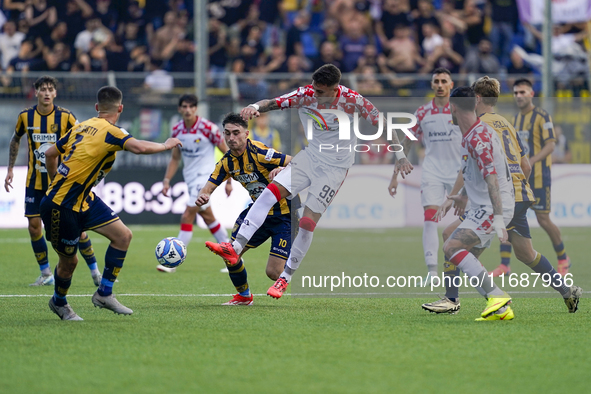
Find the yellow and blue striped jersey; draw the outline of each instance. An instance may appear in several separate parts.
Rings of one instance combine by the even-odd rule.
[[[515,116],[513,124],[529,158],[541,151],[546,144],[556,140],[551,117],[548,112],[539,107],[534,107],[533,110],[524,115],[519,113]],[[532,186],[537,189],[550,186],[551,178],[552,155],[550,153],[546,158],[533,164],[531,180],[533,179]]]
[[[81,123],[72,129],[56,143],[56,147],[61,154],[62,161],[52,182],[46,194],[54,203],[77,212],[85,211],[88,207],[88,199],[94,199],[94,194],[90,190],[103,179],[113,166],[117,151],[123,150],[126,142],[132,137],[124,130],[104,119],[95,117]]]
[[[69,110],[54,105],[53,109],[49,114],[43,115],[37,111],[37,105],[20,111],[15,128],[15,133],[19,138],[27,134],[28,138],[28,169],[26,187],[31,189],[46,191],[49,185],[49,180],[45,164],[45,151],[64,135],[70,129],[78,122],[75,117]]]
[[[237,157],[232,155],[229,150],[217,164],[209,179],[210,182],[218,186],[224,181],[231,177],[242,184],[249,193],[252,200],[255,201],[271,181],[268,174],[274,169],[285,164],[286,155],[269,148],[259,141],[253,141],[247,138],[247,145],[243,154]],[[268,215],[277,215],[290,214],[291,202],[286,199],[282,199],[271,208]]]
[[[484,113],[479,116],[481,120],[495,130],[502,143],[512,177],[515,193],[515,202],[531,202],[535,201],[533,193],[523,172],[520,164],[523,156],[525,156],[525,152],[518,138],[515,130],[511,124],[503,117],[495,113]]]

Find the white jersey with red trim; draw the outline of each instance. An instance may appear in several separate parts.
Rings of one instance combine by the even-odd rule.
[[[306,134],[308,134],[308,123],[312,126],[312,138],[308,138],[308,146],[306,150],[325,163],[338,167],[348,168],[353,165],[355,158],[355,146],[357,139],[353,130],[354,115],[355,111],[374,126],[378,125],[379,113],[376,107],[368,100],[358,93],[340,84],[337,95],[331,103],[320,104],[314,96],[314,90],[312,85],[307,85],[285,95],[275,98],[278,105],[281,109],[298,108],[298,112]],[[339,110],[345,112],[350,121],[350,139],[339,139],[339,122],[336,114],[320,113],[324,109]]]
[[[466,190],[471,206],[492,206],[485,178],[490,175],[497,174],[503,208],[513,207],[515,202],[512,178],[504,151],[496,132],[488,127],[479,119],[464,136],[462,140],[461,151],[461,169],[463,176]]]
[[[449,103],[442,108],[437,107],[432,99],[432,101],[418,108],[414,115],[417,117],[417,124],[410,130],[417,138],[421,138],[425,147],[425,158],[422,166],[423,168],[422,174],[423,179],[434,179],[443,181],[445,183],[454,183],[460,168],[460,150],[462,142],[462,134],[458,126],[452,124],[452,118]]]
[[[194,125],[188,129],[186,128],[183,120],[174,125],[172,129],[171,136],[179,139],[183,145],[180,149],[182,154],[183,164],[183,176],[186,183],[190,185],[203,175],[209,176],[213,171],[215,167],[214,151],[216,146],[224,139],[218,126],[214,123],[202,117],[198,117]]]

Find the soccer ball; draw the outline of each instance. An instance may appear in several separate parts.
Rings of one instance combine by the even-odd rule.
[[[173,237],[168,237],[159,242],[155,250],[155,255],[160,265],[170,268],[176,267],[182,264],[186,258],[187,252],[185,244],[177,238]]]

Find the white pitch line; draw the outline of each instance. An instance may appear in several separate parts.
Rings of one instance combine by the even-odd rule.
[[[432,296],[435,294],[430,292],[403,293],[397,292],[399,293],[301,293],[291,294],[292,296],[307,297],[332,296],[383,296],[387,295],[396,296],[408,296],[412,295],[423,296]],[[229,297],[235,294],[149,294],[117,293],[117,296],[140,297]],[[0,298],[17,298],[40,297],[51,297],[51,294],[36,294],[32,295],[16,294],[0,294]],[[511,294],[552,294],[555,292],[545,291],[529,292],[523,291],[512,291]],[[68,294],[67,297],[89,297],[93,294]],[[476,293],[460,292],[460,294],[463,294],[476,296]],[[258,297],[268,295],[266,294],[253,294]]]

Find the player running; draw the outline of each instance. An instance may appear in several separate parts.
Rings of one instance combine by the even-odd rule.
[[[193,234],[193,226],[197,213],[201,216],[218,243],[229,241],[226,231],[216,219],[209,203],[202,206],[194,205],[199,192],[204,186],[215,165],[214,152],[216,145],[224,154],[229,150],[217,125],[207,119],[197,116],[198,98],[192,94],[186,94],[179,98],[178,111],[183,119],[173,126],[171,136],[182,141],[182,148],[176,147],[172,149],[172,155],[165,174],[162,191],[163,195],[168,196],[170,188],[170,180],[175,176],[182,159],[183,165],[183,177],[188,188],[189,196],[185,210],[181,217],[181,224],[178,238],[188,247]],[[174,273],[177,269],[165,267],[159,264],[156,268],[162,272]],[[233,189],[229,180],[226,184],[226,193],[228,197]]]
[[[560,229],[550,220],[551,200],[551,174],[552,156],[556,143],[554,128],[550,114],[540,107],[533,105],[534,90],[531,82],[526,79],[517,79],[514,84],[513,89],[515,101],[520,111],[514,118],[513,124],[532,166],[532,176],[530,180],[535,198],[535,203],[531,206],[541,227],[546,231],[552,243],[558,259],[557,271],[563,276],[567,274],[571,265],[570,259],[567,255],[562,239]]]
[[[348,170],[354,162],[354,148],[355,138],[347,140],[339,140],[339,123],[337,114],[318,112],[326,109],[339,110],[345,113],[352,125],[354,113],[358,111],[367,121],[376,126],[379,120],[379,112],[371,102],[356,92],[340,84],[341,72],[335,65],[327,64],[314,71],[311,84],[275,99],[263,100],[242,109],[241,114],[245,121],[271,110],[297,108],[304,128],[312,115],[323,118],[324,122],[312,122],[313,136],[307,148],[296,155],[291,162],[260,195],[245,218],[232,244],[216,244],[206,241],[206,246],[215,253],[234,264],[239,261],[239,256],[265,220],[271,207],[284,198],[292,198],[309,186],[303,214],[299,222],[299,231],[292,244],[291,250],[283,272],[266,294],[279,299],[286,289],[292,277],[304,258],[311,244],[315,227],[322,215],[328,207],[344,181]],[[395,171],[401,172],[403,177],[412,170],[412,166],[405,156],[403,152],[396,152],[397,163]],[[393,143],[399,144],[398,137],[393,133]]]
[[[438,68],[433,71],[431,85],[436,97],[432,101],[418,108],[415,114],[418,123],[411,130],[416,137],[421,137],[426,149],[421,181],[421,202],[424,209],[423,243],[424,255],[428,273],[421,285],[428,286],[433,278],[437,276],[439,241],[437,230],[437,211],[445,199],[446,195],[450,193],[456,180],[461,158],[460,153],[462,135],[458,126],[453,124],[449,104],[449,96],[454,84],[451,78],[451,73],[446,68]],[[398,186],[397,173],[392,176],[388,191],[394,198]],[[404,151],[408,151],[413,142],[408,137],[403,140]]]
[[[506,119],[493,112],[500,92],[500,83],[496,79],[485,76],[476,81],[473,85],[477,100],[476,113],[480,114],[480,119],[487,124],[503,142],[503,148],[508,163],[515,194],[515,205],[513,217],[507,228],[510,244],[514,246],[517,258],[537,273],[541,275],[547,274],[551,278],[550,285],[561,294],[570,313],[576,312],[582,291],[578,286],[566,286],[563,280],[549,262],[546,257],[534,250],[526,215],[527,210],[533,201],[533,195],[527,181],[527,175],[530,169],[528,160],[520,146],[514,129]],[[446,296],[439,300],[432,303],[423,304],[423,308],[432,312],[441,313],[455,313],[460,307],[458,295],[458,287],[453,285],[453,281],[446,281]],[[456,204],[456,209],[463,210],[465,203],[458,195],[451,197],[442,207],[439,213],[443,216],[451,206],[452,199]],[[444,240],[460,225],[461,221],[457,220],[444,230]],[[460,274],[459,270],[452,266],[446,266],[445,275],[451,279]],[[453,191],[458,190],[463,186],[459,177]],[[473,249],[472,253],[478,257],[484,249]],[[520,163],[524,165],[525,171],[521,169]]]
[[[222,123],[226,142],[230,149],[217,164],[207,183],[201,190],[196,202],[197,206],[202,206],[208,203],[211,193],[225,180],[232,178],[242,184],[249,193],[252,200],[256,200],[270,183],[277,172],[291,161],[291,156],[277,152],[261,143],[248,138],[247,122],[239,114],[231,113],[226,115]],[[291,200],[281,199],[268,212],[261,226],[241,251],[239,260],[235,263],[225,260],[231,280],[238,292],[232,299],[222,305],[253,305],[253,298],[247,280],[247,272],[241,257],[248,249],[258,247],[268,239],[272,239],[266,270],[267,276],[274,281],[279,278],[289,254],[291,246]],[[234,239],[252,206],[252,204],[240,214],[233,229],[232,238]]]
[[[477,278],[478,287],[487,298],[487,304],[477,321],[494,320],[509,320],[514,318],[514,313],[509,305],[511,298],[508,294],[496,286],[476,256],[470,252],[473,248],[479,249],[488,248],[495,232],[501,241],[506,241],[508,237],[505,225],[512,221],[514,206],[514,194],[509,167],[498,136],[475,115],[476,97],[471,87],[462,87],[454,90],[449,98],[454,123],[458,124],[463,134],[461,156],[461,176],[464,181],[464,187],[460,194],[470,200],[470,209],[466,214],[466,218],[446,241],[443,248],[446,257],[451,264],[460,269],[470,278],[470,283],[476,283],[471,280]]]
[[[25,193],[25,215],[28,220],[28,226],[32,247],[41,272],[39,278],[29,286],[54,285],[54,277],[51,272],[48,256],[48,249],[43,233],[42,222],[39,211],[39,205],[47,190],[49,182],[46,166],[45,152],[71,128],[78,123],[74,115],[67,109],[54,105],[54,100],[57,94],[57,79],[50,76],[42,76],[34,83],[37,105],[23,110],[18,117],[15,130],[10,143],[8,170],[4,185],[7,192],[12,188],[13,170],[18,153],[21,138],[26,134],[28,138],[28,169]],[[80,246],[80,251],[88,266],[95,286],[99,286],[101,278],[91,242],[86,233],[82,232],[79,242]]]
[[[124,130],[115,125],[123,109],[121,91],[113,87],[103,87],[98,91],[96,108],[98,116],[81,123],[73,128],[45,152],[47,172],[52,181],[40,205],[40,213],[48,236],[54,249],[59,254],[59,262],[55,270],[55,292],[49,303],[49,308],[63,320],[82,320],[69,305],[66,298],[78,260],[76,256],[80,233],[85,230],[92,230],[108,238],[111,242],[106,251],[103,275],[100,285],[92,297],[92,302],[96,307],[108,309],[119,314],[130,315],[133,311],[119,303],[112,293],[112,288],[123,265],[132,234],[119,218],[91,189],[105,177],[113,166],[117,151],[127,150],[137,154],[149,154],[169,150],[181,143],[177,138],[170,138],[164,143],[157,143],[135,139]]]

